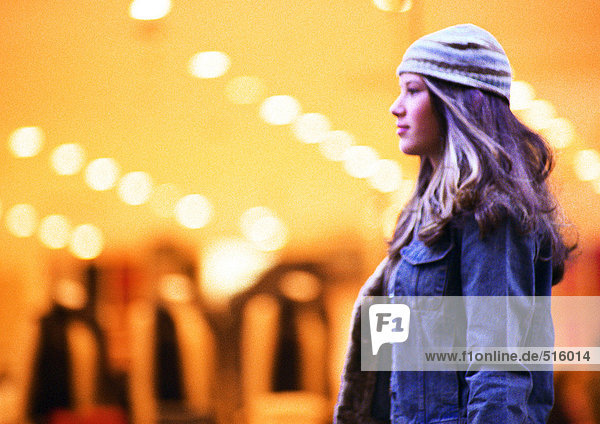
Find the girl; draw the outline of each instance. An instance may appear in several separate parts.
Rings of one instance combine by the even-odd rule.
[[[398,69],[400,94],[389,110],[396,117],[400,151],[421,157],[420,170],[413,195],[399,216],[386,258],[363,287],[355,307],[352,332],[334,419],[336,423],[507,423],[545,423],[553,403],[552,371],[503,371],[468,369],[464,371],[439,372],[411,371],[369,372],[360,370],[360,303],[363,296],[464,296],[467,321],[466,340],[479,340],[495,332],[492,316],[487,323],[469,307],[471,296],[550,296],[552,286],[563,278],[565,261],[576,245],[567,246],[561,235],[563,218],[546,181],[553,167],[552,152],[543,139],[520,122],[509,108],[511,69],[504,50],[490,33],[474,25],[468,24],[450,27],[422,37],[408,48]],[[522,328],[531,329],[532,322],[518,322]]]

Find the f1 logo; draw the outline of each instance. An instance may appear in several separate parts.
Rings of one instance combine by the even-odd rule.
[[[369,320],[373,355],[377,355],[380,348],[384,343],[401,343],[406,341],[409,335],[410,315],[410,308],[404,304],[374,304],[369,307]]]

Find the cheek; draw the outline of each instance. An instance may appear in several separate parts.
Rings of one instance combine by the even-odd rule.
[[[431,144],[436,144],[436,145],[440,143],[441,136],[439,124],[438,124],[437,120],[433,119],[429,120],[426,127],[427,137],[430,141]]]
[[[419,122],[419,128],[421,135],[421,141],[428,146],[437,148],[441,142],[441,128],[439,122],[430,105],[428,105],[420,110],[418,122]]]

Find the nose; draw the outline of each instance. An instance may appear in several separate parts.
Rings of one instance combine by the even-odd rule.
[[[405,113],[405,109],[402,103],[402,96],[398,96],[398,97],[392,104],[390,108],[390,111],[393,115],[398,116],[402,115]]]

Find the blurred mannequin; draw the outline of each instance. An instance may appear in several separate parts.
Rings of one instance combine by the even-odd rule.
[[[138,302],[131,307],[129,316],[131,343],[131,360],[130,393],[132,408],[133,424],[172,423],[213,423],[212,413],[211,384],[214,377],[215,345],[211,329],[200,308],[194,281],[195,270],[173,247],[161,247],[154,252],[150,265],[153,269],[153,292],[150,302]]]
[[[328,359],[328,329],[322,295],[324,279],[315,264],[285,264],[276,267],[265,274],[257,284],[234,300],[234,309],[239,317],[240,363],[242,384],[242,400],[248,424],[295,424],[324,423],[329,420]]]
[[[83,283],[76,279],[62,278],[56,283],[52,308],[40,319],[39,333],[29,393],[28,408],[28,416],[34,423],[95,422],[93,417],[103,416],[103,422],[110,423],[116,422],[123,423],[125,419],[122,411],[115,406],[111,409],[106,405],[117,405],[111,391],[111,383],[108,367],[104,335],[94,316],[90,313],[89,294]]]

